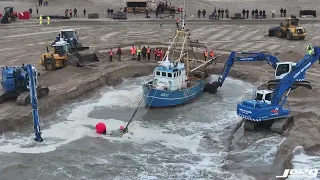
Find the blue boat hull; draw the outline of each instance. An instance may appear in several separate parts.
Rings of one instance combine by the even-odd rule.
[[[197,84],[193,86],[183,90],[170,91],[166,90],[158,90],[153,88],[149,85],[147,84],[143,85],[143,94],[146,95],[145,99],[144,101],[146,106],[155,107],[165,107],[181,105],[187,103],[201,95],[204,91],[205,84],[210,82],[210,77],[209,75],[206,79],[202,80],[198,80]]]

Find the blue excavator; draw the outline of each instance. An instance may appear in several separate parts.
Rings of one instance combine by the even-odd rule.
[[[29,86],[30,78],[30,72],[28,72],[28,66],[23,65],[20,67],[3,67],[1,72],[2,76],[1,85],[2,85],[2,89],[0,89],[0,103],[4,102],[5,100],[10,99],[16,98],[16,104],[25,106],[31,103],[30,94],[30,84]],[[49,88],[45,87],[42,87],[38,85],[38,76],[40,76],[40,72],[39,74],[36,69],[32,66],[32,72],[36,73],[31,77],[34,79],[31,79],[35,82],[35,86],[37,93],[37,98],[39,98],[45,96],[49,94]]]
[[[22,67],[6,67],[2,68],[2,79],[1,84],[5,91],[5,96],[8,97],[14,97],[20,94],[18,97],[17,102],[19,98],[26,103],[26,98],[30,102],[32,107],[33,120],[35,135],[34,141],[41,142],[43,141],[41,134],[39,122],[38,105],[38,100],[39,92],[46,94],[50,93],[48,88],[42,88],[38,87],[37,82],[37,78],[39,74],[35,68],[29,64],[27,65],[22,65]],[[0,96],[2,99],[4,96]],[[28,98],[26,97],[28,94]]]
[[[210,84],[206,84],[206,88],[211,90],[214,94],[216,90],[212,91],[213,89],[217,89],[222,86],[225,80],[228,76],[231,69],[234,64],[234,62],[250,62],[265,61],[275,69],[275,79],[268,81],[267,85],[267,89],[275,89],[279,81],[294,69],[297,65],[297,63],[291,62],[281,62],[277,56],[276,55],[268,54],[261,52],[238,52],[232,51],[234,52],[231,52],[226,62],[222,72],[217,81],[214,82]],[[301,86],[305,87],[309,89],[312,89],[311,83],[309,81],[305,80],[305,73],[301,73],[297,78],[293,85],[293,89],[294,89]]]
[[[244,119],[244,129],[247,131],[252,131],[256,130],[260,128],[270,128],[271,132],[278,133],[283,133],[290,125],[293,121],[293,116],[291,116],[291,112],[289,107],[284,107],[287,102],[287,98],[293,85],[301,76],[305,74],[308,69],[318,60],[320,65],[320,47],[314,47],[298,62],[287,75],[282,78],[279,82],[276,88],[273,90],[268,89],[264,90],[256,90],[254,99],[250,100],[246,100],[237,104],[237,115]]]

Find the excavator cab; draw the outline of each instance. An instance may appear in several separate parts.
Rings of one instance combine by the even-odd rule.
[[[289,73],[293,70],[294,70],[297,64],[298,63],[290,62],[278,62],[276,67],[275,74],[275,78],[274,80],[270,80],[267,84],[267,89],[275,89],[279,81],[282,79]],[[312,89],[311,83],[307,80],[305,80],[305,73],[300,73],[298,76],[297,80],[293,83],[292,88],[292,90],[296,89],[298,87],[304,87],[308,89]]]
[[[290,62],[281,62],[277,63],[277,66],[275,72],[275,78],[277,79],[281,79],[285,76],[290,72],[291,72],[292,68],[296,65],[296,63]]]
[[[267,104],[271,104],[272,96],[273,91],[271,90],[257,90],[255,94],[255,96],[254,100],[267,103]]]

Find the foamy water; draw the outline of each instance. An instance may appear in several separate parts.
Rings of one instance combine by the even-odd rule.
[[[319,152],[318,156],[312,156],[306,155],[304,150],[302,146],[299,146],[295,148],[293,152],[294,152],[294,156],[292,160],[293,168],[294,169],[309,169],[307,170],[313,169],[318,170],[318,176],[317,178],[313,178],[309,177],[310,178],[300,177],[301,178],[293,177],[288,176],[290,177],[287,179],[292,180],[304,179],[311,180],[320,180],[320,154]]]
[[[124,119],[113,118],[106,114],[104,119],[88,116],[99,107],[109,111],[126,108],[135,108],[142,96],[141,84],[145,81],[145,77],[132,80],[128,80],[123,84],[114,88],[105,88],[101,90],[101,98],[79,102],[68,105],[58,112],[57,122],[42,130],[44,142],[38,143],[33,141],[34,135],[25,133],[12,133],[4,134],[0,140],[0,152],[9,154],[14,152],[25,154],[37,154],[42,153],[44,157],[49,153],[53,153],[62,148],[67,148],[71,145],[81,147],[81,144],[77,145],[77,141],[82,141],[86,139],[103,139],[117,146],[129,143],[133,144],[135,151],[121,150],[117,152],[104,152],[108,157],[96,157],[90,154],[91,159],[96,159],[92,164],[114,164],[119,156],[124,156],[141,166],[134,177],[140,177],[137,179],[158,179],[159,176],[168,178],[172,175],[167,172],[174,172],[175,178],[218,179],[255,179],[243,174],[242,170],[235,172],[223,171],[220,167],[229,162],[222,163],[227,155],[250,155],[243,163],[243,167],[260,163],[271,164],[276,151],[282,139],[274,135],[269,137],[256,135],[258,139],[253,141],[246,149],[228,153],[224,143],[225,134],[231,134],[230,126],[234,126],[241,119],[236,116],[236,103],[251,96],[253,85],[241,81],[228,78],[223,86],[216,95],[205,94],[197,102],[171,110],[154,110],[140,121],[133,121],[129,127],[129,132],[122,137],[96,134],[93,127],[99,122],[103,122],[107,125],[109,133],[118,130],[121,125],[125,125],[133,112],[128,112],[128,117]],[[82,172],[88,171],[84,166],[89,160],[77,162]],[[133,179],[125,175],[113,176],[113,179]],[[67,165],[56,173],[65,173]],[[161,164],[154,164],[146,160],[153,159]],[[68,177],[78,176],[70,172]],[[204,139],[204,136],[210,137],[210,140]],[[145,109],[141,109],[140,114],[144,113]],[[139,149],[139,153],[131,154]],[[168,163],[168,158],[174,160]],[[185,115],[180,113],[190,113]],[[167,157],[170,153],[171,158]],[[166,150],[168,153],[163,154]]]

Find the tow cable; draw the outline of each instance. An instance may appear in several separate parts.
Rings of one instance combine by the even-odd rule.
[[[131,122],[135,116],[138,111],[143,105],[142,105],[145,99],[151,90],[151,87],[147,93],[145,93],[145,94],[140,101],[131,118],[124,129],[123,129],[121,133],[121,137],[126,133],[128,132],[128,127]],[[150,107],[153,101],[154,97],[153,97],[149,105],[146,110],[138,120],[138,121],[142,119]],[[157,91],[157,90],[156,88],[155,95]]]

